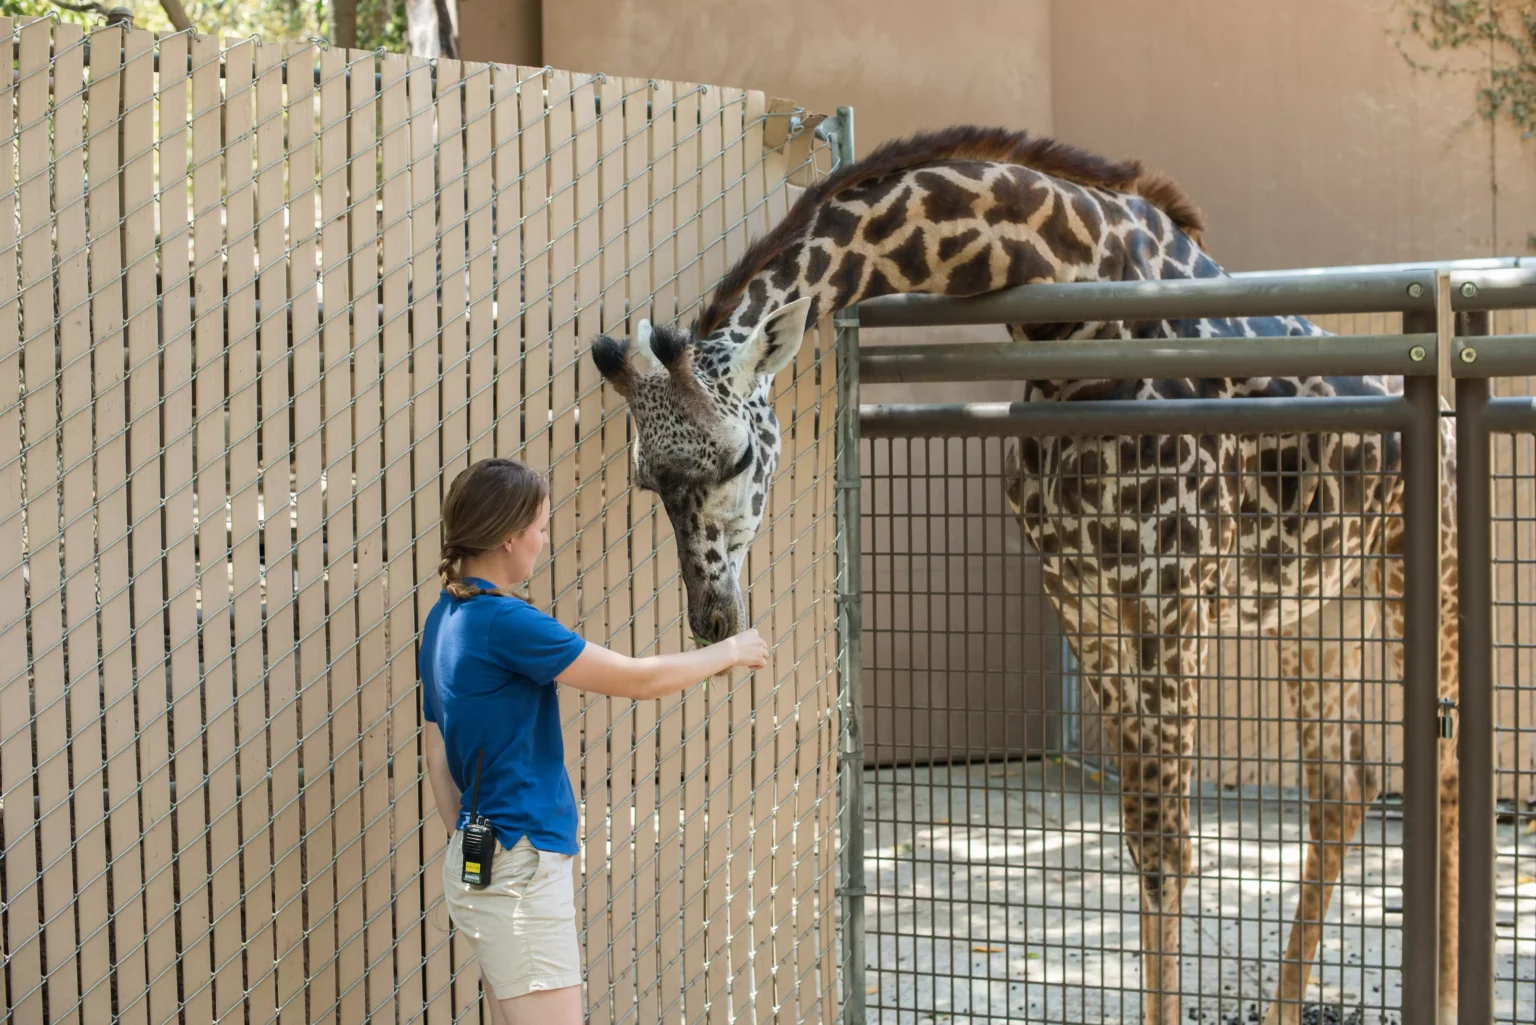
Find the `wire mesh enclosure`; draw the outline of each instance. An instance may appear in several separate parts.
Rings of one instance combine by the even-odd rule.
[[[1041,567],[1007,502],[1003,438],[875,439],[866,443],[866,670],[867,846],[871,1004],[881,1021],[921,1020],[922,1015],[1060,1022],[1140,1021],[1143,993],[1140,873],[1126,843],[1141,828],[1122,809],[1146,789],[1138,778],[1154,760],[1120,757],[1128,722],[1096,697],[1121,681],[1082,679],[1042,586]],[[1297,642],[1262,641],[1219,619],[1188,638],[1209,648],[1191,733],[1189,822],[1192,862],[1182,899],[1179,987],[1191,1021],[1244,1022],[1273,995],[1308,856],[1308,821],[1325,789],[1330,812],[1352,823],[1356,848],[1345,860],[1322,929],[1308,1001],[1361,1021],[1395,1021],[1401,977],[1401,728],[1400,687],[1387,682],[1380,602],[1358,594],[1332,603],[1310,618]],[[1256,490],[1294,486],[1297,474],[1281,469],[1279,437],[1253,439],[1260,456],[1250,484]],[[1102,623],[1069,639],[1072,648],[1134,634],[1130,623]],[[1386,518],[1357,516],[1343,530],[1379,533]],[[1307,715],[1297,706],[1302,695],[1320,697],[1330,712]],[[1130,472],[1110,488],[1145,485]],[[1357,575],[1372,561],[1355,556]],[[1358,664],[1342,653],[1358,647]]]
[[[1489,551],[1492,601],[1490,653],[1492,758],[1495,767],[1492,797],[1496,804],[1493,842],[1492,889],[1494,1021],[1519,1023],[1536,1017],[1536,685],[1532,656],[1536,643],[1536,614],[1533,610],[1536,558],[1536,434],[1528,428],[1491,432],[1487,444]],[[1531,377],[1499,377],[1485,385],[1492,396],[1508,399],[1536,394]],[[1499,317],[1500,333],[1529,334],[1533,325],[1529,310]]]
[[[439,498],[454,474],[481,457],[512,454],[548,470],[553,481],[552,556],[533,579],[531,599],[592,640],[635,654],[681,650],[683,594],[668,522],[652,498],[630,489],[627,416],[586,358],[586,342],[635,318],[685,319],[726,266],[831,160],[792,105],[740,90],[269,43],[77,28],[44,20],[0,25],[14,68],[0,88],[0,404],[0,635],[10,660],[0,685],[0,1018],[21,1023],[475,1021],[481,981],[441,902],[438,860],[446,839],[422,772],[415,633],[437,595]],[[835,654],[833,468],[833,334],[819,329],[775,384],[785,448],[769,511],[746,569],[752,619],[776,644],[769,668],[643,704],[562,692],[565,739],[584,841],[576,894],[592,1021],[830,1020],[835,1014]]]
[[[1526,394],[1529,355],[1527,270],[1459,283],[1406,266],[1311,276],[1145,288],[1034,286],[972,302],[884,304],[867,312],[866,328],[1112,317],[1220,315],[1224,303],[1366,311],[1422,297],[1412,315],[1323,316],[1329,352],[1275,342],[1168,341],[1149,354],[1130,342],[873,348],[860,357],[861,385],[1138,375],[1387,373],[1406,374],[1403,398],[1267,400],[1238,411],[1233,400],[1078,404],[926,403],[906,390],[903,404],[861,406],[863,636],[861,855],[867,1021],[1165,1021],[1172,993],[1180,1021],[1427,1022],[1460,1003],[1463,1020],[1528,1020],[1536,1011],[1519,868],[1531,855],[1513,836],[1528,814],[1520,730],[1531,695],[1522,680],[1520,455],[1536,421],[1524,400],[1495,400],[1497,415],[1434,406],[1489,376],[1498,395]],[[1277,570],[1285,548],[1265,541],[1287,517],[1315,539],[1292,578]],[[1486,546],[1490,522],[1495,542],[1489,605],[1459,546]],[[1237,456],[1218,473],[1189,455],[1235,441]],[[1232,548],[1185,541],[1190,516]],[[1178,594],[1152,629],[1143,597]],[[1469,457],[1494,424],[1494,463]],[[1466,478],[1493,484],[1494,516]],[[1324,601],[1303,593],[1323,578]]]

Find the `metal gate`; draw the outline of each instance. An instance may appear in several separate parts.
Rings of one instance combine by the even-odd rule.
[[[862,349],[850,387],[992,380],[1402,374],[1402,396],[1073,402],[1068,408],[1008,403],[862,405],[857,445],[844,438],[845,530],[857,523],[862,559],[846,564],[842,597],[863,621],[844,694],[844,767],[846,1021],[1138,1021],[1145,996],[1138,883],[1116,812],[1136,780],[1119,778],[1092,690],[1080,681],[1041,585],[1040,566],[1006,500],[1005,447],[1014,440],[1075,436],[1158,439],[1201,433],[1257,437],[1258,475],[1277,488],[1287,486],[1279,441],[1300,436],[1402,439],[1404,611],[1403,680],[1392,676],[1382,601],[1355,590],[1312,615],[1289,651],[1241,631],[1212,626],[1195,733],[1188,835],[1197,857],[1182,896],[1178,988],[1189,1021],[1261,1021],[1292,952],[1283,953],[1302,888],[1309,827],[1307,779],[1375,777],[1377,796],[1347,789],[1309,807],[1355,815],[1362,821],[1318,930],[1310,986],[1287,996],[1304,1022],[1433,1022],[1438,999],[1439,897],[1442,875],[1436,757],[1455,737],[1461,751],[1461,1020],[1529,1020],[1536,1007],[1525,931],[1499,935],[1498,990],[1466,981],[1492,979],[1495,868],[1505,917],[1531,853],[1501,844],[1532,816],[1506,805],[1497,866],[1493,851],[1494,773],[1487,659],[1497,652],[1513,718],[1499,721],[1505,794],[1525,785],[1522,675],[1532,645],[1529,602],[1509,590],[1496,649],[1476,644],[1492,601],[1475,547],[1488,544],[1488,496],[1464,488],[1489,472],[1466,453],[1481,431],[1530,430],[1529,400],[1496,400],[1459,440],[1462,592],[1480,586],[1483,602],[1462,605],[1462,709],[1439,700],[1441,395],[1465,394],[1494,373],[1536,373],[1529,337],[1467,340],[1488,329],[1482,310],[1536,306],[1536,273],[1514,266],[1443,269],[1419,265],[1244,276],[1209,281],[1035,286],[968,300],[904,297],[867,302],[842,328],[851,352],[861,328],[1281,314],[1350,318],[1328,338],[1204,339],[1016,345],[880,346]],[[1291,703],[1296,664],[1320,694],[1359,692],[1359,712],[1321,717]],[[1301,740],[1314,730],[1364,742],[1351,756],[1306,754]],[[1531,520],[1530,485],[1515,485],[1504,518]],[[1529,548],[1514,548],[1496,565],[1531,566]],[[1341,525],[1345,531],[1382,529],[1362,514]],[[1359,666],[1340,665],[1348,641],[1360,644]]]

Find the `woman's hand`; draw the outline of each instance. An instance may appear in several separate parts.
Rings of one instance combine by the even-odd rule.
[[[727,646],[732,660],[731,666],[718,675],[726,675],[730,668],[743,667],[754,670],[766,667],[769,647],[756,629],[749,629],[720,642]]]

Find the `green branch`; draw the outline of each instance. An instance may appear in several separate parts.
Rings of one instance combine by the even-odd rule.
[[[1479,115],[1492,122],[1504,118],[1519,128],[1524,139],[1536,136],[1536,3],[1531,0],[1407,0],[1407,32],[1433,55],[1470,50],[1488,55],[1489,66],[1476,89],[1476,102]],[[1428,59],[1417,59],[1399,42],[1399,48],[1412,65],[1422,70],[1450,70],[1432,56]]]

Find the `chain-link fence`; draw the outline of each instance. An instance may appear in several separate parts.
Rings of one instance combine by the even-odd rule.
[[[0,409],[0,634],[12,662],[0,685],[1,1016],[15,1022],[445,1022],[478,1013],[480,980],[442,905],[437,862],[446,839],[423,781],[415,635],[437,594],[438,506],[445,483],[474,459],[513,454],[549,471],[553,482],[552,556],[533,581],[531,598],[591,639],[631,653],[680,650],[686,640],[676,553],[655,500],[630,488],[625,408],[590,365],[586,343],[637,318],[685,319],[728,264],[831,160],[794,106],[739,90],[294,45],[78,28],[46,21],[0,24],[13,66],[0,91]],[[593,1022],[831,1019],[835,1013],[835,619],[834,438],[833,334],[817,331],[774,387],[785,447],[768,517],[745,571],[753,619],[776,644],[768,670],[641,704],[563,691],[566,748],[580,809],[583,847],[577,897]]]

